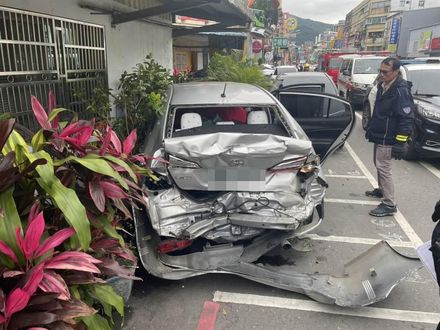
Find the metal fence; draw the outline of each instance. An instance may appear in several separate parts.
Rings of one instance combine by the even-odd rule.
[[[8,8],[0,6],[0,113],[10,113],[17,118],[18,122],[32,130],[38,128],[32,113],[30,103],[30,96],[35,95],[46,108],[49,89],[55,93],[57,101],[57,106],[64,107],[75,111],[82,117],[88,117],[85,111],[85,100],[91,99],[94,88],[98,86],[107,86],[107,72],[104,27],[97,25],[41,14]]]

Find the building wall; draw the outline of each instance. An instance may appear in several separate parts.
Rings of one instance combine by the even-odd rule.
[[[440,0],[391,0],[391,11],[403,11],[410,10],[427,8],[440,7]]]
[[[403,13],[402,18],[400,30],[399,41],[397,49],[397,54],[402,57],[409,57],[408,46],[412,50],[413,44],[409,46],[411,34],[411,31],[417,30],[421,30],[425,28],[429,29],[439,24],[440,12],[440,7],[435,8],[425,9],[420,10],[408,11]],[[433,34],[433,38],[439,36]],[[436,33],[437,29],[432,32]],[[422,56],[421,54],[416,56]]]
[[[347,38],[346,43],[349,48],[356,48],[364,50],[383,50],[386,46],[386,42],[384,35],[386,17],[390,9],[390,0],[364,0],[347,14],[344,32]]]
[[[167,21],[162,18],[160,24],[153,24],[141,21],[136,21],[120,24],[115,27],[111,27],[111,16],[106,14],[92,15],[89,13],[98,11],[79,7],[79,0],[2,0],[0,5],[8,7],[36,12],[102,25],[105,27],[106,35],[108,78],[110,88],[116,89],[121,74],[124,70],[128,71],[143,59],[148,53],[152,53],[155,60],[168,69],[172,69],[172,30]],[[114,8],[130,10],[131,9],[115,1],[106,0],[88,2],[100,8]]]

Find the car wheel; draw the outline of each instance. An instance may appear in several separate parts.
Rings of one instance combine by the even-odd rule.
[[[405,154],[404,157],[405,160],[415,160],[419,158],[418,155],[418,153],[415,148],[414,138],[413,137],[408,141],[407,145],[407,149]]]
[[[362,115],[362,126],[364,130],[367,130],[369,122],[371,118],[371,112],[370,105],[368,102],[364,104]]]

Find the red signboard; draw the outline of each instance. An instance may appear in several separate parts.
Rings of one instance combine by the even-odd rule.
[[[254,40],[252,43],[252,49],[253,53],[259,53],[261,52],[263,47],[262,42],[261,40]]]
[[[440,49],[440,37],[435,37],[437,38],[432,38],[431,43],[431,50],[438,49]]]

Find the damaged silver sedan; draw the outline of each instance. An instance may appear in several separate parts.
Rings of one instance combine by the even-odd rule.
[[[166,111],[156,124],[149,138],[145,153],[155,155],[150,167],[160,179],[145,181],[147,211],[136,211],[136,233],[140,258],[147,271],[153,275],[167,279],[180,279],[203,274],[218,272],[235,274],[255,281],[305,294],[319,301],[344,306],[362,306],[384,299],[395,284],[417,266],[415,261],[397,254],[385,243],[380,244],[347,266],[346,276],[341,278],[323,274],[303,274],[289,270],[286,266],[268,266],[259,262],[260,258],[280,245],[288,246],[291,239],[301,236],[317,227],[324,218],[324,198],[327,184],[321,170],[321,163],[346,140],[354,124],[354,113],[349,103],[333,95],[303,91],[278,90],[273,95],[255,86],[228,82],[205,82],[173,85],[169,92]],[[392,260],[393,268],[385,267]]]

